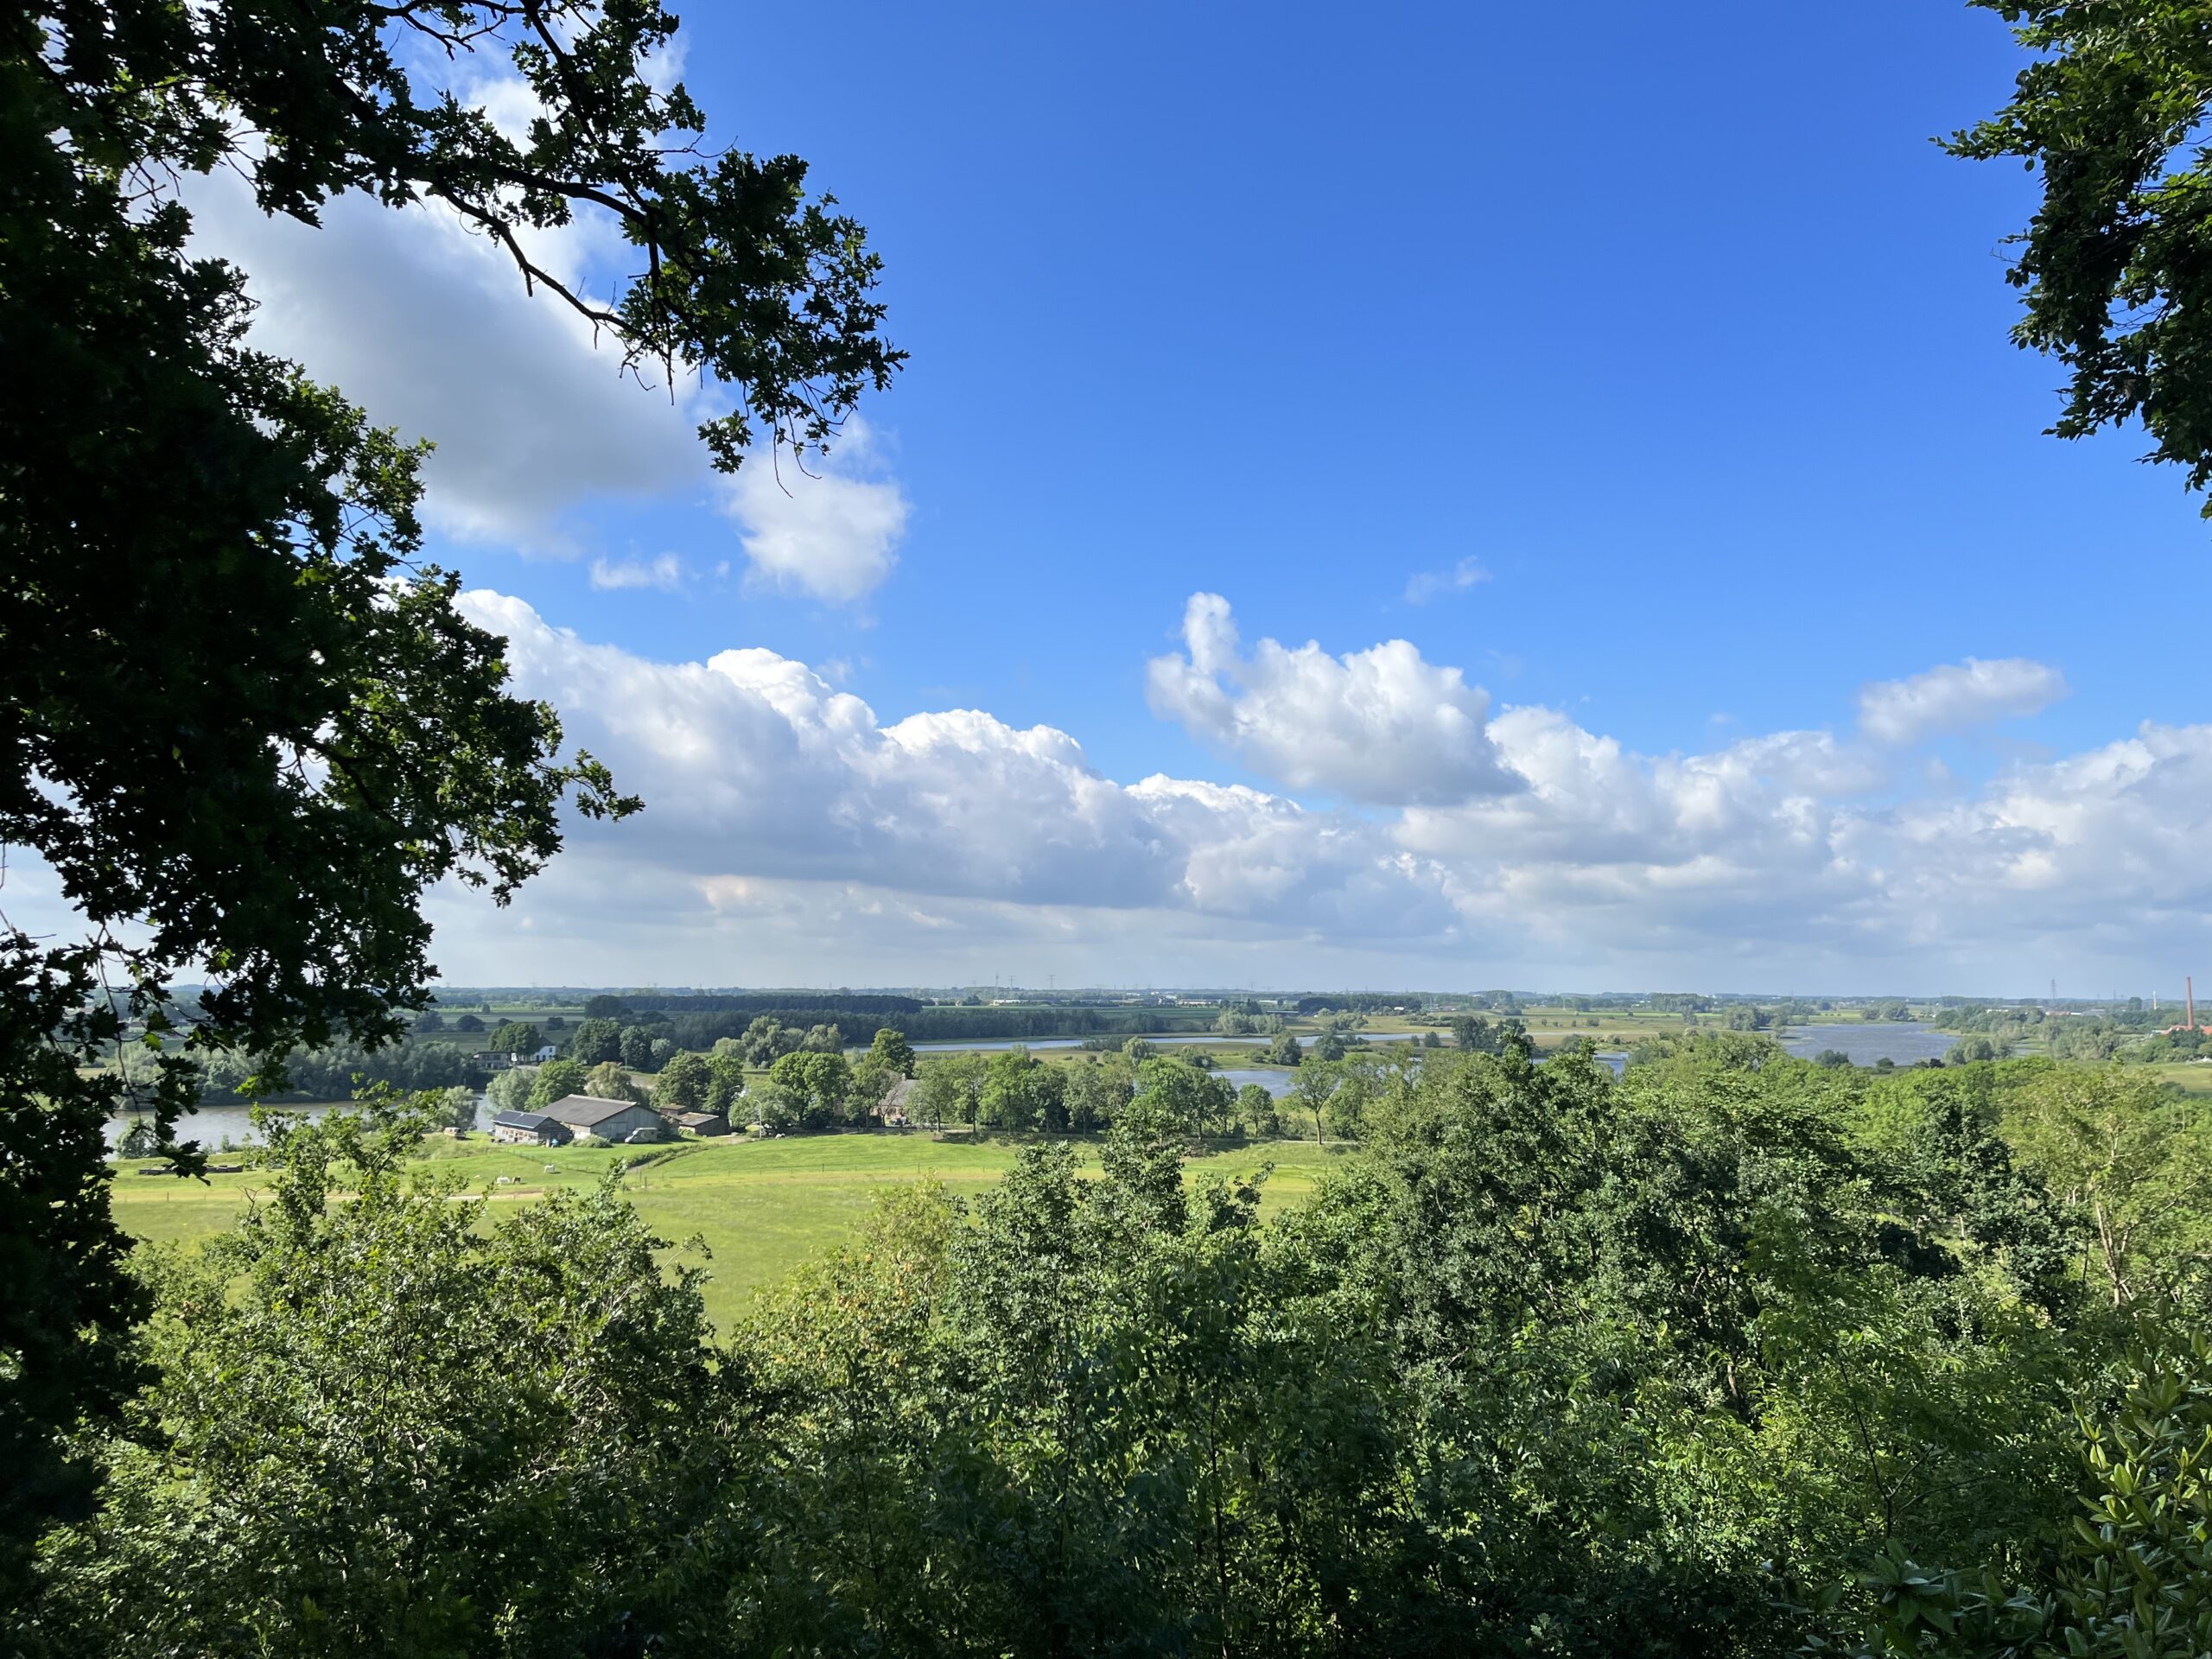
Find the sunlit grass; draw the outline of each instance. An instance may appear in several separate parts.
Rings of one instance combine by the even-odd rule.
[[[983,1192],[1013,1165],[1018,1141],[997,1135],[981,1141],[917,1135],[845,1135],[682,1143],[629,1171],[625,1187],[648,1225],[674,1245],[673,1258],[704,1265],[712,1275],[706,1291],[709,1315],[725,1326],[754,1294],[847,1239],[880,1192],[895,1184],[934,1179],[957,1197]],[[134,1238],[194,1244],[232,1225],[253,1195],[269,1185],[264,1171],[213,1175],[204,1183],[138,1174],[138,1164],[124,1163],[114,1180],[114,1208],[119,1223]],[[469,1190],[489,1192],[495,1203],[528,1202],[553,1189],[589,1186],[614,1165],[632,1161],[636,1149],[588,1148],[537,1149],[497,1146],[476,1138],[457,1142],[432,1138],[425,1159],[460,1173]],[[1303,1201],[1338,1152],[1306,1142],[1273,1141],[1217,1151],[1186,1162],[1191,1179],[1240,1178],[1271,1163],[1276,1169],[1263,1191],[1268,1208]],[[707,1248],[705,1260],[683,1249],[695,1237]]]

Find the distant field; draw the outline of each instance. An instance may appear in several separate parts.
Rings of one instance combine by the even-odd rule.
[[[2171,1084],[2191,1095],[2212,1095],[2212,1065],[2195,1065],[2184,1062],[2157,1064],[2142,1068],[2153,1075],[2160,1083]]]
[[[972,1195],[994,1183],[1014,1160],[1015,1145],[1000,1138],[978,1145],[916,1134],[808,1136],[760,1142],[736,1141],[686,1143],[673,1156],[632,1171],[626,1184],[632,1199],[653,1230],[679,1246],[696,1234],[710,1251],[707,1308],[718,1325],[727,1325],[754,1293],[846,1239],[879,1192],[889,1185],[934,1178],[957,1195]],[[195,1243],[229,1226],[254,1192],[267,1188],[261,1173],[211,1176],[206,1184],[141,1175],[124,1164],[114,1182],[114,1213],[127,1233],[146,1241]],[[526,1149],[472,1141],[436,1146],[432,1157],[461,1171],[472,1190],[491,1190],[497,1203],[527,1201],[552,1188],[588,1186],[629,1154],[612,1148]],[[1193,1181],[1214,1176],[1228,1179],[1276,1165],[1265,1192],[1269,1206],[1300,1202],[1313,1192],[1318,1173],[1338,1154],[1307,1143],[1280,1141],[1193,1159],[1185,1166]]]

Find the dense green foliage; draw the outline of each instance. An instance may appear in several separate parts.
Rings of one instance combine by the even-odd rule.
[[[168,1144],[202,1086],[194,1061],[217,1053],[255,1055],[257,1084],[281,1090],[286,1051],[340,1043],[373,1049],[404,1033],[434,976],[421,895],[449,877],[506,897],[559,846],[563,801],[591,817],[632,810],[589,756],[565,754],[552,709],[508,696],[499,641],[458,613],[454,577],[419,563],[417,451],[249,340],[248,276],[198,239],[180,187],[219,167],[244,181],[261,211],[310,224],[340,194],[449,211],[512,256],[518,282],[580,311],[632,369],[703,372],[730,396],[701,434],[718,466],[736,468],[748,443],[817,448],[901,360],[878,336],[877,263],[856,224],[805,195],[804,162],[697,147],[701,112],[662,75],[676,20],[652,0],[334,0],[308,7],[265,0],[35,0],[0,19],[0,842],[42,858],[86,925],[81,939],[34,938],[0,918],[0,1598],[31,1524],[86,1497],[55,1447],[74,1419],[114,1410],[135,1384],[125,1332],[143,1306],[106,1208],[102,1120],[127,1103],[186,1168],[194,1153]],[[620,233],[638,268],[607,290],[572,289],[532,258],[533,238],[586,214]],[[518,135],[481,106],[504,73],[543,111]],[[211,980],[187,1013],[168,985],[188,965]],[[112,1064],[125,1044],[142,1045],[148,1066]]]
[[[364,1085],[381,1084],[411,1091],[451,1087],[475,1089],[485,1080],[474,1051],[430,1041],[369,1050],[351,1045],[303,1050],[286,1057],[284,1093],[315,1101],[346,1101]],[[203,1102],[220,1100],[253,1084],[261,1070],[257,1061],[233,1051],[207,1055],[201,1063]]]
[[[611,1189],[511,1211],[493,1224],[443,1180],[404,1164],[414,1127],[381,1112],[278,1135],[278,1170],[267,1202],[217,1247],[148,1264],[159,1303],[144,1344],[162,1380],[108,1450],[106,1505],[96,1527],[51,1541],[55,1600],[13,1634],[34,1652],[415,1654],[614,1651],[653,1565],[652,1541],[695,1516],[698,1484],[688,1460],[714,1449],[691,1429],[722,1397],[692,1280],[664,1275],[636,1216]]]
[[[1965,1002],[1941,1010],[1930,1023],[1939,1029],[1968,1034],[1948,1058],[1956,1061],[2007,1058],[2024,1046],[2035,1044],[2054,1058],[2099,1061],[2115,1059],[2130,1064],[2152,1064],[2191,1059],[2212,1052],[2212,1033],[2183,1025],[2177,1007],[2152,1007],[2135,997],[2125,1004],[2110,1004],[2092,1014],[2071,1014],[2054,1018],[2040,1007]]]
[[[2183,465],[2191,489],[2212,484],[2212,384],[2203,367],[2212,340],[2212,263],[2204,257],[2202,200],[2212,182],[2212,158],[2203,148],[2203,123],[2212,105],[2212,9],[2202,0],[1970,0],[2005,17],[2035,60],[2018,73],[2012,99],[1993,118],[1953,137],[1953,152],[1978,159],[2018,159],[2041,173],[2043,200],[2007,276],[2025,299],[2014,337],[2021,346],[2052,354],[2070,373],[2066,404],[2052,431],[2069,438],[2138,421],[2155,442],[2151,458]]]
[[[1789,1060],[1753,1033],[1683,1032],[1618,1081],[1581,1045],[1538,1065],[1521,1046],[1306,1062],[1297,1086],[1357,1141],[1306,1205],[1262,1218],[1259,1186],[1189,1188],[1181,1163],[1192,1138],[1249,1107],[1180,1058],[925,1057],[920,1076],[994,1119],[1062,1113],[1110,1122],[1093,1166],[1063,1142],[1032,1141],[1001,1184],[966,1205],[930,1187],[893,1191],[856,1239],[710,1339],[687,1269],[664,1274],[617,1193],[479,1211],[401,1156],[410,1132],[385,1109],[281,1135],[269,1202],[206,1257],[151,1256],[149,1354],[161,1376],[124,1427],[87,1440],[111,1478],[104,1510],[47,1536],[41,1592],[10,1634],[53,1653],[1254,1654],[1768,1655],[1815,1649],[1968,1656],[2196,1651],[2128,1643],[2145,1619],[2192,1630],[2208,1600],[2203,1260],[2212,1242],[2206,1122],[2124,1072],[2024,1062],[1878,1075]],[[842,1057],[792,1052],[766,1088],[816,1106]]]
[[[537,1027],[521,1020],[508,1020],[493,1029],[486,1039],[486,1047],[492,1052],[513,1055],[531,1055],[541,1046],[543,1039]]]

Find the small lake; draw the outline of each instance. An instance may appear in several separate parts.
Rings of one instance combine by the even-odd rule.
[[[1959,1039],[1956,1033],[1940,1031],[1923,1023],[1827,1024],[1793,1027],[1781,1041],[1787,1052],[1808,1059],[1824,1051],[1834,1050],[1845,1054],[1855,1066],[1869,1066],[1885,1058],[1902,1068],[1924,1059],[1942,1058]]]
[[[1294,1070],[1280,1071],[1268,1069],[1232,1068],[1217,1068],[1211,1075],[1225,1081],[1233,1088],[1239,1089],[1249,1084],[1259,1084],[1274,1098],[1281,1099],[1287,1095],[1297,1074]]]
[[[177,1131],[180,1141],[197,1141],[207,1153],[218,1155],[226,1141],[233,1148],[261,1145],[263,1140],[251,1120],[251,1109],[243,1103],[225,1103],[203,1106],[181,1121]],[[347,1103],[289,1103],[280,1109],[315,1122]],[[135,1114],[109,1117],[105,1127],[105,1142],[111,1152],[118,1147],[136,1120]],[[488,1128],[493,1115],[486,1096],[477,1096],[476,1128]]]

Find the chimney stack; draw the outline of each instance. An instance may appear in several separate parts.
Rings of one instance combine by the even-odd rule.
[[[2185,976],[2186,1020],[2188,1028],[2193,1031],[2197,1027],[2194,1014],[2193,991],[2193,976]]]

